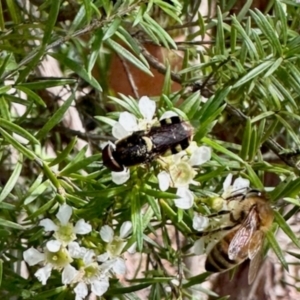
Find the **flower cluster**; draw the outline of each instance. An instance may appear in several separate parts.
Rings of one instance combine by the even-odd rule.
[[[190,146],[185,150],[177,154],[162,158],[159,160],[162,170],[157,176],[159,186],[160,190],[165,191],[170,187],[178,188],[176,194],[179,198],[175,200],[175,205],[179,208],[184,209],[188,209],[192,207],[194,202],[194,194],[189,189],[190,184],[198,185],[199,183],[193,180],[197,174],[197,167],[209,161],[211,157],[211,148],[204,146],[198,147],[195,142],[192,142]],[[112,131],[113,136],[119,139],[123,138],[138,130],[146,130],[155,123],[157,122],[157,118],[153,119],[156,108],[155,102],[144,96],[139,101],[138,105],[140,111],[144,118],[139,120],[133,115],[127,112],[123,112],[120,114],[119,121],[114,124]],[[117,184],[123,184],[129,179],[130,175],[129,170],[125,168],[125,170],[121,172],[112,172],[112,181]],[[161,116],[160,120],[176,116],[178,115],[172,111],[167,111]]]
[[[76,234],[85,235],[91,232],[92,227],[82,219],[76,222],[75,226],[69,222],[72,214],[72,208],[66,204],[62,204],[56,216],[58,220],[56,223],[49,219],[44,219],[40,221],[39,225],[43,226],[46,231],[53,231],[52,239],[47,242],[42,252],[32,247],[23,252],[23,259],[31,266],[41,263],[43,266],[39,269],[34,274],[43,285],[45,285],[50,276],[53,269],[60,271],[62,276],[62,283],[75,286],[74,291],[76,295],[76,300],[84,299],[88,295],[89,285],[91,291],[98,296],[103,295],[109,287],[109,277],[115,274],[124,274],[126,270],[124,261],[120,256],[126,243],[126,238],[131,232],[132,226],[131,222],[125,222],[120,229],[120,236],[114,236],[113,229],[106,225],[102,227],[99,234],[104,243],[106,243],[105,252],[100,254],[91,249],[83,247],[76,240]]]

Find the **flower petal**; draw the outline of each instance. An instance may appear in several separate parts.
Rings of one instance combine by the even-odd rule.
[[[32,247],[23,252],[23,256],[24,260],[28,263],[29,266],[32,266],[37,264],[45,260],[45,254],[40,252],[34,248]]]
[[[135,241],[127,250],[127,251],[129,254],[133,254],[137,252],[136,251],[137,244]]]
[[[129,132],[118,122],[117,122],[113,125],[112,130],[112,134],[115,138],[119,139],[123,139],[124,138],[130,134],[130,132]]]
[[[210,160],[211,158],[211,149],[210,147],[202,146],[195,149],[189,160],[189,164],[192,166],[196,166],[201,165]]]
[[[74,258],[83,258],[87,250],[86,248],[82,247],[76,242],[70,242],[68,245],[68,251],[71,257]]]
[[[51,264],[47,264],[45,267],[38,269],[34,275],[35,275],[40,282],[44,285],[46,284],[48,278],[50,277],[52,269],[52,265]]]
[[[100,280],[96,280],[91,283],[91,288],[92,292],[98,296],[100,296],[104,294],[108,289],[109,287],[109,283],[108,278],[104,278]]]
[[[241,192],[241,193],[249,187],[250,183],[251,182],[247,179],[241,178],[243,177],[239,177],[236,179],[235,180],[233,184],[233,188],[232,192],[237,191]]]
[[[165,171],[161,171],[163,172],[160,172],[157,176],[158,181],[160,190],[162,191],[166,191],[169,187],[171,179],[169,174]]]
[[[120,229],[120,238],[126,238],[132,231],[132,223],[131,221],[127,221],[123,223]]]
[[[69,264],[63,269],[62,276],[62,283],[65,284],[70,284],[78,274],[80,272],[74,268],[76,267],[74,267]]]
[[[208,227],[209,223],[209,219],[201,214],[195,213],[193,219],[193,228],[198,231],[202,231]]]
[[[74,233],[76,234],[80,234],[82,235],[90,233],[92,229],[91,225],[84,221],[84,219],[81,219],[77,221],[75,226],[74,229]]]
[[[119,118],[119,122],[127,132],[131,133],[131,132],[139,130],[136,117],[132,114],[127,112],[121,112]]]
[[[62,204],[64,205],[61,205],[57,214],[56,215],[57,219],[59,220],[62,225],[66,225],[69,221],[72,214],[72,207],[66,204]]]
[[[100,236],[104,242],[109,243],[113,241],[114,233],[113,229],[109,226],[108,225],[104,225],[104,227],[103,225],[100,231]]]
[[[55,253],[59,251],[61,246],[61,242],[57,240],[51,240],[46,243],[46,248],[51,252]]]
[[[176,195],[180,197],[179,199],[175,199],[175,205],[179,208],[184,209],[188,209],[192,207],[193,205],[194,200],[194,196],[193,194],[188,188],[184,187],[179,187],[177,190],[177,191]]]
[[[74,289],[74,291],[76,295],[76,296],[75,300],[81,300],[85,299],[85,298],[88,294],[88,290],[87,286],[84,282],[80,282]]]
[[[176,116],[178,116],[178,114],[177,114],[173,111],[168,111],[164,112],[162,116],[161,116],[159,120],[161,120],[169,118]]]
[[[232,181],[233,175],[232,173],[229,173],[223,183],[223,191],[226,192],[226,191],[230,186]]]
[[[112,176],[112,180],[115,184],[120,185],[126,182],[130,177],[130,173],[129,169],[125,169],[124,171],[120,172],[111,172]]]
[[[106,252],[102,254],[97,256],[97,260],[100,262],[104,262],[108,260],[109,258],[109,254]]]
[[[197,255],[201,255],[205,253],[205,249],[204,240],[205,239],[201,238],[196,241],[195,241],[193,249],[193,252]]]
[[[83,260],[85,264],[85,265],[89,265],[93,263],[96,259],[96,255],[94,251],[90,249],[86,249],[86,252],[84,253]]]
[[[148,99],[150,98],[146,96],[142,96],[144,97],[141,97],[138,104],[139,108],[140,111],[143,116],[147,121],[151,121],[154,115],[156,109],[156,105],[155,101]]]
[[[115,273],[119,275],[121,275],[125,274],[126,270],[126,268],[125,261],[121,258],[117,258],[114,260],[114,264],[113,264],[112,268],[114,272]]]
[[[40,226],[43,226],[45,231],[57,231],[58,227],[51,219],[47,218],[46,219],[42,219],[39,223]]]

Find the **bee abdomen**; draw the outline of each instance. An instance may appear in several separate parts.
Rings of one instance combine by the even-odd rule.
[[[241,260],[239,259],[233,260],[229,259],[228,255],[228,251],[229,245],[232,239],[231,239],[230,235],[227,235],[220,241],[216,244],[208,255],[205,265],[205,269],[210,272],[221,272],[232,268],[241,262]]]

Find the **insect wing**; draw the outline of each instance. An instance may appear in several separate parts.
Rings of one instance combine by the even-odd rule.
[[[257,230],[258,226],[258,217],[257,212],[255,207],[253,207],[250,211],[246,218],[237,231],[231,242],[229,246],[228,253],[228,255],[231,260],[235,260],[236,258],[245,259],[248,255],[248,250],[250,243],[250,242],[255,231]]]
[[[250,260],[250,265],[248,275],[248,283],[251,284],[254,280],[256,277],[258,271],[261,266],[261,264],[263,257],[263,253],[264,233],[261,231],[256,231],[253,236],[250,243],[248,251],[248,256],[251,261]]]
[[[188,123],[184,122],[179,123],[163,124],[159,127],[152,127],[148,135],[151,139],[155,148],[152,150],[159,154],[163,154],[169,150],[171,150],[172,154],[175,154],[185,149],[189,146],[190,140],[192,133],[192,127]]]

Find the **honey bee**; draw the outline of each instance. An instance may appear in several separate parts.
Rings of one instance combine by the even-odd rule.
[[[273,211],[264,193],[254,190],[248,190],[246,193],[233,195],[226,199],[228,210],[219,213],[228,216],[228,224],[213,231],[199,233],[203,236],[212,234],[220,239],[218,241],[209,252],[205,264],[206,270],[210,272],[221,272],[226,271],[240,264],[247,259],[251,260],[248,275],[248,281],[250,285],[255,278],[263,257],[263,249],[265,234],[271,227],[273,222],[274,216]]]

